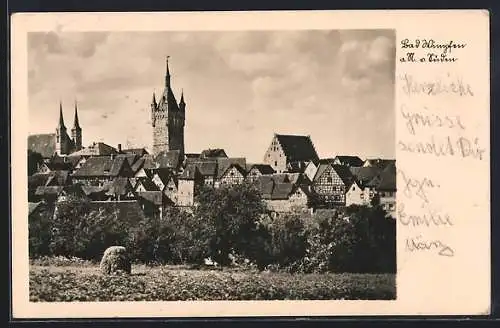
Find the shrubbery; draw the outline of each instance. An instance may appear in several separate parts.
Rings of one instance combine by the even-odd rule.
[[[249,183],[236,186],[201,190],[198,197],[198,204],[191,213],[172,207],[164,209],[163,220],[156,217],[145,217],[139,220],[124,220],[111,210],[95,209],[82,199],[71,199],[58,205],[55,215],[50,207],[30,217],[30,257],[55,256],[77,257],[87,260],[98,261],[106,248],[112,245],[126,246],[135,262],[147,263],[200,264],[206,258],[210,258],[223,266],[239,261],[242,265],[254,265],[261,269],[285,270],[291,272],[396,272],[396,243],[395,220],[386,218],[386,213],[379,207],[354,206],[310,215],[298,212],[271,218],[258,192]]]

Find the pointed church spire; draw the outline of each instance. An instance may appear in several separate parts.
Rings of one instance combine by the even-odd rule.
[[[167,89],[170,85],[170,78],[169,63],[168,61],[170,56],[167,56],[166,59],[166,75],[165,82]]]
[[[59,122],[59,127],[65,127],[64,122],[63,116],[62,105],[62,101],[60,101],[60,105]]]
[[[153,92],[152,103],[152,104],[156,106],[157,104],[156,99],[155,92]]]
[[[74,123],[74,129],[80,129],[78,115],[77,105],[77,101],[75,99],[75,106]]]
[[[184,99],[183,88],[181,91],[181,95],[180,104],[185,104]]]

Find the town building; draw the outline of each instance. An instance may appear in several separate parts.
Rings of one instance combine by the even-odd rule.
[[[265,153],[263,163],[271,166],[277,173],[290,172],[304,172],[305,169],[308,163],[312,161],[318,161],[319,159],[310,136],[296,135],[289,135],[276,134],[275,133],[270,145]]]

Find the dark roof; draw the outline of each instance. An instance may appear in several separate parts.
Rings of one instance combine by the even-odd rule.
[[[130,222],[137,222],[143,220],[145,216],[139,203],[137,200],[132,200],[130,201],[94,201],[88,202],[89,211],[98,211],[105,210],[112,211],[120,221],[126,224]]]
[[[137,180],[136,184],[136,188],[138,187],[139,183],[147,190],[145,191],[160,191],[157,185],[149,178],[141,178]]]
[[[319,165],[320,164],[333,164],[335,160],[335,158],[324,158],[323,159],[319,159],[319,161],[315,162]]]
[[[54,132],[49,134],[37,134],[28,136],[28,149],[34,152],[40,153],[44,158],[48,158],[52,157],[55,152],[55,136]]]
[[[214,158],[221,157],[226,158],[228,157],[224,149],[218,148],[214,149],[207,149],[202,151],[199,157],[202,158]]]
[[[134,173],[134,174],[138,172],[144,166],[145,162],[145,158],[142,157],[138,159],[132,164],[131,168]]]
[[[144,148],[131,148],[129,149],[122,149],[122,153],[127,154],[134,154],[140,156],[142,156],[146,154],[149,154],[147,150]]]
[[[144,161],[143,168],[146,169],[153,169],[157,168],[157,165],[154,159],[153,155],[149,154],[143,156]]]
[[[374,159],[367,159],[364,164],[364,165],[369,166],[377,167],[381,169],[384,169],[387,165],[391,164],[395,164],[395,160],[391,159],[383,159],[378,158]]]
[[[295,135],[285,135],[275,134],[276,137],[283,150],[288,162],[303,161],[309,161],[307,160],[317,161],[319,158],[317,154],[313,144],[309,136]]]
[[[249,171],[254,168],[258,170],[261,174],[266,175],[275,173],[275,171],[272,167],[271,165],[265,164],[251,164],[248,169],[248,171]]]
[[[51,175],[48,173],[37,173],[30,176],[28,178],[28,188],[32,190],[35,189],[40,186],[45,186]]]
[[[138,192],[137,194],[138,198],[142,199],[154,204],[155,205],[162,205],[163,201],[163,193],[160,191],[147,191],[145,192]]]
[[[115,156],[117,157],[121,157],[125,158],[128,162],[129,165],[131,166],[141,157],[135,154],[119,154]]]
[[[312,181],[318,181],[325,171],[330,167],[334,170],[343,182],[346,185],[351,184],[350,183],[354,177],[353,176],[349,168],[349,167],[342,165],[324,164],[320,164],[317,171],[315,176]]]
[[[360,187],[364,187],[365,185],[371,181],[380,173],[380,169],[377,167],[351,167],[350,169],[357,182],[360,186]]]
[[[29,211],[29,215],[32,215],[37,209],[37,207],[38,209],[41,203],[42,205],[42,202],[38,202],[32,203],[34,202],[29,202],[29,208],[28,206]]]
[[[48,195],[52,195],[56,196],[60,194],[64,189],[64,187],[62,186],[38,186],[36,190],[35,195],[40,196]]]
[[[197,162],[193,163],[198,169],[201,175],[204,176],[213,176],[215,177],[217,173],[217,162],[215,161],[200,161],[202,162]]]
[[[117,195],[122,196],[127,194],[132,188],[129,179],[125,177],[116,177],[112,181],[106,194],[111,195]]]
[[[291,183],[276,183],[274,186],[273,193],[272,191],[271,198],[273,200],[281,200],[288,199],[294,188],[294,185]]]
[[[185,156],[186,159],[191,158],[199,158],[201,154],[199,153],[186,153]]]
[[[336,158],[335,159],[339,161],[341,165],[344,165],[354,167],[359,167],[363,166],[364,162],[362,159],[357,156],[336,156]]]
[[[48,186],[63,186],[69,184],[70,180],[70,173],[69,171],[65,171],[59,170],[61,171],[52,171],[48,173],[49,177],[45,185]]]
[[[155,162],[157,163],[157,167],[160,168],[173,168],[175,169],[179,167],[181,163],[180,152],[179,150],[172,150],[168,151],[164,151],[159,153],[155,158]]]
[[[97,156],[88,158],[86,162],[77,170],[73,174],[73,176],[78,177],[93,177],[118,176],[123,166],[128,165],[126,158],[122,157],[101,156]]]
[[[381,172],[379,178],[378,185],[376,186],[377,190],[386,191],[396,191],[396,168],[395,164],[392,163],[387,165],[385,169]]]
[[[78,156],[59,156],[55,153],[50,159],[47,164],[47,167],[51,170],[72,170],[76,165],[80,159],[82,157]]]
[[[244,158],[218,158],[217,161],[217,178],[221,178],[225,173],[228,169],[234,165],[236,165],[238,170],[244,175],[245,175],[246,159]]]
[[[192,164],[188,164],[179,177],[179,180],[195,180],[199,175],[199,171],[196,165]]]
[[[83,185],[81,188],[85,195],[90,196],[98,194],[100,194],[104,195],[109,189],[109,185],[101,186],[91,186]]]

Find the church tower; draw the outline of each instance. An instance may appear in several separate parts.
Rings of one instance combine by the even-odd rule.
[[[59,121],[58,125],[56,129],[56,144],[55,150],[58,155],[63,155],[68,153],[67,140],[67,130],[64,123],[62,108],[62,104],[60,101]]]
[[[71,131],[71,134],[73,142],[75,147],[75,151],[78,151],[82,149],[82,130],[79,124],[78,113],[77,104],[75,100],[75,102],[74,124],[74,125]]]
[[[185,115],[185,104],[183,95],[182,94],[180,103],[177,103],[176,99],[171,87],[171,78],[168,60],[169,56],[167,56],[166,63],[166,68],[165,85],[164,90],[161,96],[157,101],[155,93],[153,93],[153,99],[151,105],[151,115],[153,131],[153,154],[156,155],[163,151],[178,150],[181,154],[181,159],[184,155],[184,137]]]

